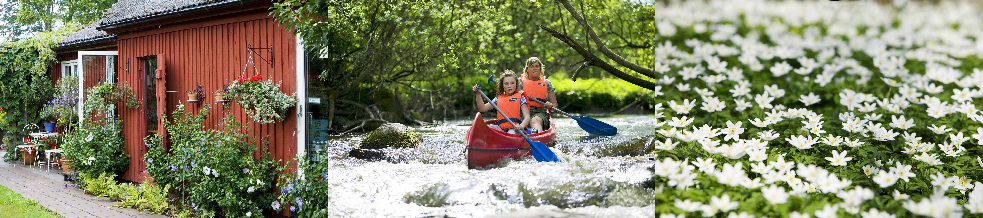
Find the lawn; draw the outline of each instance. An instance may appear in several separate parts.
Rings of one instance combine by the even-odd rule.
[[[26,198],[4,186],[0,186],[0,213],[5,217],[29,217],[33,218],[52,217],[62,217],[37,204],[37,202]]]

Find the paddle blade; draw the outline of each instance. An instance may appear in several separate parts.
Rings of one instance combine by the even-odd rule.
[[[530,144],[531,152],[536,160],[540,162],[560,162],[559,158],[556,155],[553,151],[548,148],[545,144],[526,138],[526,141]]]
[[[578,117],[572,116],[570,117],[577,121],[579,126],[584,130],[590,134],[608,136],[612,136],[617,134],[617,128],[605,123],[590,117]]]

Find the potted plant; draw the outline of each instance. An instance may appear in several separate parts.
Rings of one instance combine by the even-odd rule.
[[[216,91],[215,96],[215,102],[218,103],[225,103],[224,95],[228,92],[228,85],[223,85],[223,88]]]
[[[244,109],[251,118],[258,123],[265,124],[283,120],[285,111],[297,103],[296,94],[287,95],[279,91],[280,85],[272,83],[271,79],[263,82],[261,74],[257,74],[249,78],[240,77],[229,86],[226,96],[234,101]]]
[[[187,102],[197,102],[197,92],[193,90],[187,92],[188,96]]]

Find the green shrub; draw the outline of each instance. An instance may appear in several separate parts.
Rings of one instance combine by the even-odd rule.
[[[103,173],[114,174],[123,172],[126,168],[129,162],[129,155],[124,152],[124,143],[119,120],[106,118],[93,121],[91,120],[87,123],[66,134],[63,146],[60,147],[64,150],[64,156],[71,161],[73,169],[79,172],[80,175],[99,175]]]
[[[120,184],[120,187],[124,187],[125,191],[125,195],[121,196],[122,201],[114,205],[114,206],[123,208],[124,207],[134,208],[140,210],[148,210],[157,213],[163,214],[167,212],[170,206],[167,200],[167,194],[170,189],[170,184],[163,187],[152,183],[147,183],[140,186],[139,191],[134,185],[128,184]]]
[[[271,205],[273,210],[277,211],[281,209],[288,210],[300,217],[326,217],[329,199],[328,190],[328,165],[327,161],[315,162],[299,156],[296,161],[299,168],[304,169],[304,176],[299,176],[291,171],[281,174],[279,181],[283,186],[282,191],[279,195],[277,201]]]
[[[82,182],[81,182],[83,190],[88,193],[94,195],[101,197],[106,197],[113,198],[119,196],[116,186],[115,177],[117,175],[111,174],[108,175],[104,172],[97,175],[99,176],[93,178],[90,174],[81,174]]]
[[[257,149],[258,138],[245,135],[248,130],[230,116],[225,118],[224,130],[205,129],[203,123],[209,115],[210,106],[203,107],[197,115],[186,113],[184,105],[179,105],[173,113],[173,122],[165,121],[164,125],[168,132],[172,146],[167,150],[161,145],[162,136],[151,135],[144,139],[149,150],[146,155],[147,171],[156,183],[174,188],[188,194],[184,204],[190,204],[196,216],[223,215],[230,217],[242,217],[262,214],[261,208],[265,208],[273,202],[273,187],[275,173],[283,169],[269,155],[266,146],[261,149]]]

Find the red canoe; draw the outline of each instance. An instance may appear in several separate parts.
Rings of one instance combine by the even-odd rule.
[[[480,168],[484,168],[490,166],[504,158],[511,158],[516,159],[531,155],[530,150],[530,146],[521,135],[507,133],[490,128],[486,125],[493,123],[494,121],[484,121],[479,112],[475,118],[472,126],[468,131],[464,140],[467,145],[467,159],[469,169]],[[550,128],[546,131],[527,135],[531,140],[540,142],[550,147],[554,146],[555,134],[555,125],[551,122]]]

